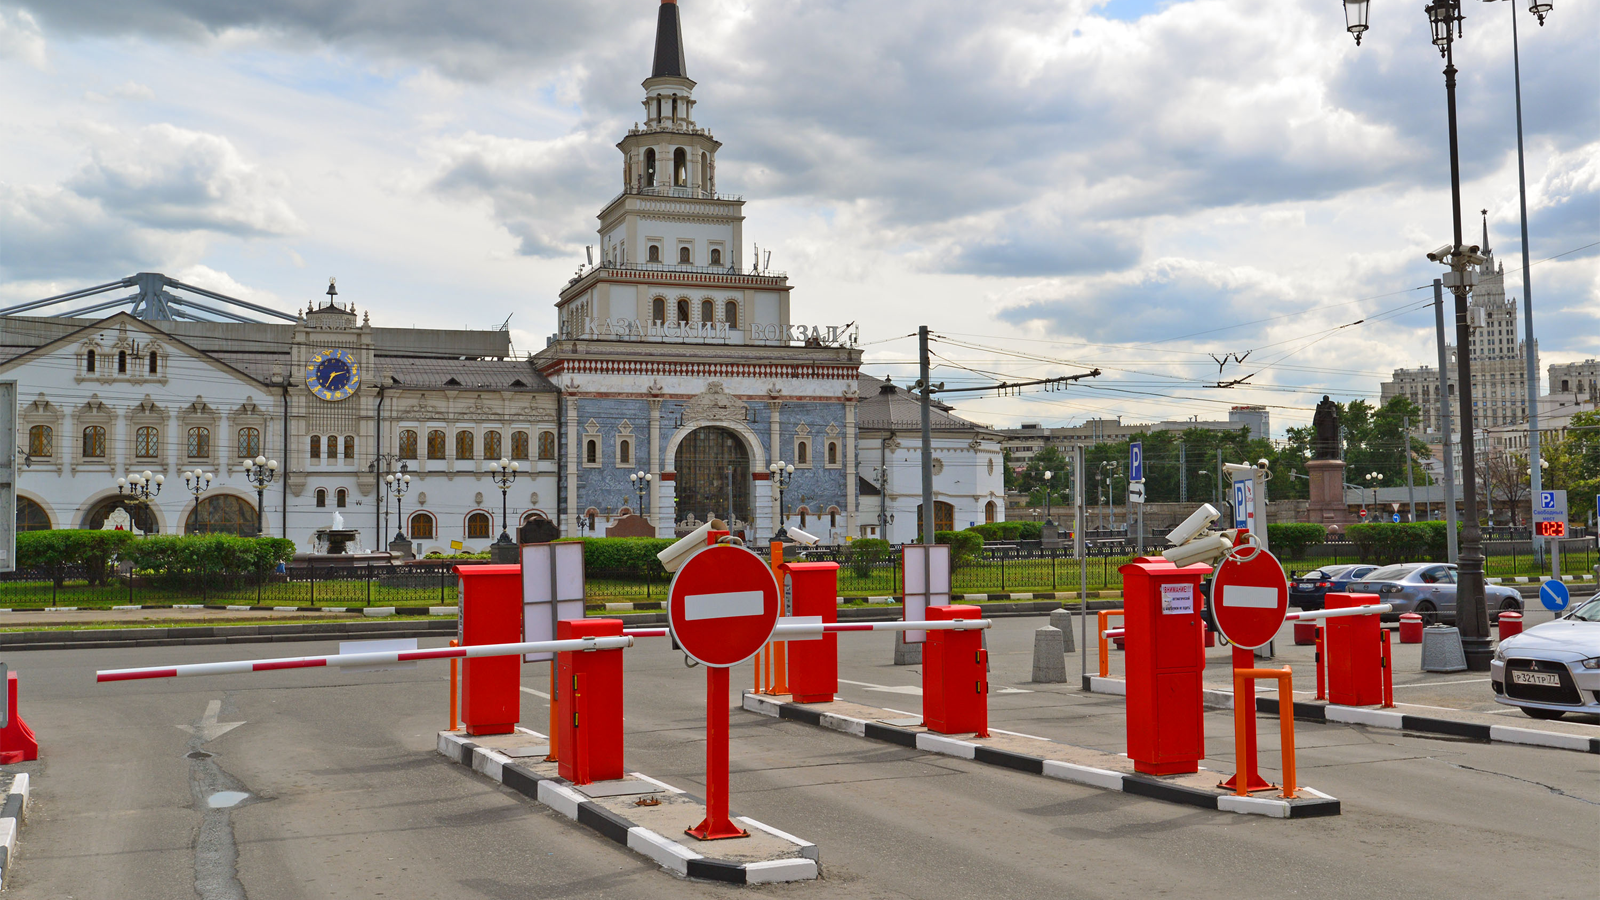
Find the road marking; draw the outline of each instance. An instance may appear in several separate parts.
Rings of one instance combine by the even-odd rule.
[[[1392,686],[1396,689],[1422,687],[1429,687],[1445,685],[1461,684],[1482,683],[1491,681],[1490,677],[1489,678],[1474,679],[1449,681],[1446,682],[1400,684]]]
[[[888,686],[838,679],[840,683],[864,687],[870,691],[921,696],[922,692],[921,687],[913,686]]]
[[[1048,739],[1028,734],[991,727],[990,731],[1009,735],[1044,741]]]
[[[209,742],[246,723],[242,722],[222,723],[217,722],[222,704],[222,700],[210,700],[198,726],[186,724],[175,726],[185,731],[200,738],[201,743]]]
[[[528,693],[546,700],[550,699],[549,695],[543,692],[525,686],[520,688],[523,692]]]
[[[998,694],[1012,694],[1031,693],[1034,691],[1030,690],[1013,688],[1001,688],[994,692]]]

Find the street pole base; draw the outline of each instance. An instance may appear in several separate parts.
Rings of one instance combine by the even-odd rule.
[[[1278,786],[1263,779],[1255,773],[1249,773],[1248,780],[1247,792],[1255,792],[1271,790],[1277,790]],[[1218,788],[1237,792],[1237,774],[1218,783]]]
[[[703,841],[745,838],[750,837],[748,832],[738,828],[726,819],[714,824],[709,817],[695,827],[685,830],[685,834]]]
[[[1492,640],[1486,637],[1480,638],[1476,637],[1468,638],[1463,637],[1462,644],[1468,671],[1485,672],[1490,671],[1494,648]]]

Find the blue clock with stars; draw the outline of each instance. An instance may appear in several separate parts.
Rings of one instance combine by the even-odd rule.
[[[350,396],[356,391],[360,383],[359,365],[356,356],[348,349],[326,349],[313,354],[307,364],[305,374],[306,386],[313,394],[326,401],[338,401]]]

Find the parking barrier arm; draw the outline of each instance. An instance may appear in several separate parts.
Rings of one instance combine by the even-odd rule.
[[[992,619],[961,619],[944,621],[919,621],[911,622],[897,621],[862,623],[781,623],[775,626],[773,633],[774,638],[849,632],[892,632],[946,630],[982,630],[992,627]],[[624,630],[624,637],[664,637],[670,634],[669,628],[641,628]]]

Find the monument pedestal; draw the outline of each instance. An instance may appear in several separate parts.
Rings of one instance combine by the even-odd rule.
[[[1309,479],[1309,490],[1308,519],[1311,523],[1331,526],[1348,524],[1354,521],[1348,512],[1343,493],[1345,463],[1341,460],[1323,459],[1313,459],[1306,462]]]

